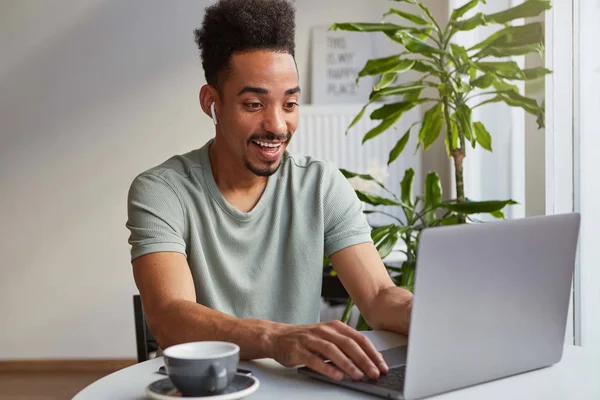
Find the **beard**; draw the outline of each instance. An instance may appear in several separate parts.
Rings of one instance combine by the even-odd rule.
[[[246,157],[245,161],[245,165],[247,169],[257,176],[268,177],[274,174],[279,168],[281,164],[281,159],[278,160],[271,163],[271,165],[261,167],[254,164]],[[283,142],[287,145],[292,136],[290,133],[282,134],[266,133],[268,134],[256,134],[251,136],[248,140],[249,145],[253,140],[260,141],[275,141],[275,140]]]
[[[265,167],[260,167],[253,165],[250,161],[246,159],[245,161],[245,165],[247,169],[257,176],[268,177],[274,174],[279,168],[281,164],[281,159],[273,163],[273,165]]]

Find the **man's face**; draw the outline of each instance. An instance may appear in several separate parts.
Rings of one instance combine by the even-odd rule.
[[[225,142],[231,155],[253,173],[259,176],[268,176],[273,174],[279,166],[281,158],[298,124],[298,105],[300,93],[298,75],[293,57],[286,53],[279,53],[267,50],[236,53],[230,59],[230,70],[226,72],[226,77],[223,81],[222,92],[223,96],[219,121],[220,128],[223,134],[221,139]]]

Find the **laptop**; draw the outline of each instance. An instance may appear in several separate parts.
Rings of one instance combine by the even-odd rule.
[[[408,346],[393,348],[382,352],[391,371],[377,380],[352,381],[349,377],[342,381],[332,380],[305,367],[299,368],[298,372],[332,383],[390,399],[412,400],[434,395],[549,366],[560,361],[563,351],[580,222],[579,213],[572,213],[495,222],[431,228],[422,231],[417,261],[411,322]]]

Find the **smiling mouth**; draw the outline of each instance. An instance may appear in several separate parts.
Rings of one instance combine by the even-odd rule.
[[[265,162],[270,164],[278,161],[281,157],[285,148],[286,141],[271,141],[255,140],[251,140],[251,147],[256,151],[255,155],[257,156],[259,161]]]
[[[262,147],[268,148],[275,149],[281,146],[283,142],[267,142],[255,140],[252,140],[253,143]]]

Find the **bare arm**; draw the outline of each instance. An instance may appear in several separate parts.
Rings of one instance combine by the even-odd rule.
[[[404,334],[408,333],[412,300],[412,294],[407,290],[397,287],[391,279],[373,243],[363,243],[335,252],[330,258],[335,269],[342,283],[370,326],[376,329],[388,330]]]
[[[135,281],[140,293],[147,321],[160,346],[164,348],[176,344],[193,341],[224,340],[236,343],[240,346],[242,359],[270,357],[268,334],[283,327],[272,322],[261,320],[239,319],[196,303],[196,295],[192,278],[186,258],[182,254],[173,252],[159,252],[140,257],[133,262]]]
[[[334,379],[343,379],[342,371],[358,379],[362,376],[362,371],[374,379],[379,375],[379,371],[388,371],[380,354],[365,337],[339,321],[310,325],[290,325],[255,319],[239,319],[201,305],[196,303],[196,295],[192,278],[186,258],[181,253],[159,252],[140,257],[133,262],[135,282],[139,290],[149,326],[162,348],[176,344],[193,341],[219,340],[233,342],[240,346],[242,359],[273,358],[286,366],[306,365]],[[330,358],[340,369],[323,361]]]

